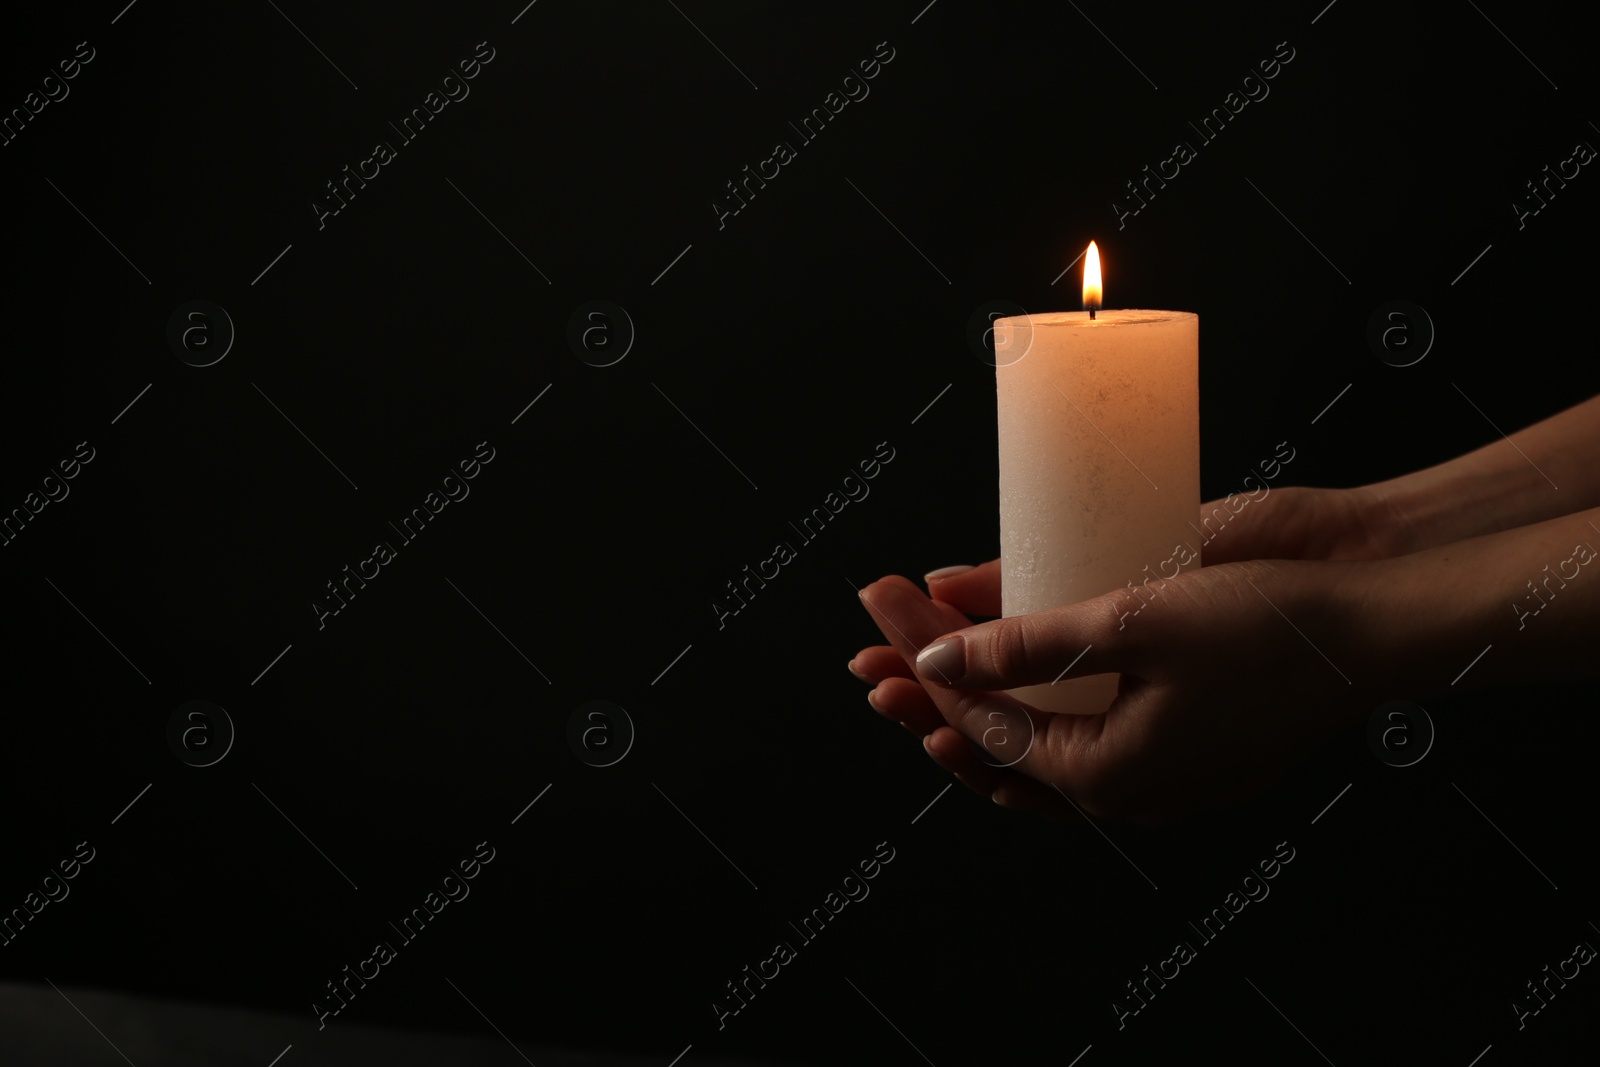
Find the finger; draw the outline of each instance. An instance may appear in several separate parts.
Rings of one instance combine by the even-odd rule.
[[[891,678],[880,684],[869,695],[869,703],[883,715],[900,722],[922,739],[928,755],[942,768],[958,775],[966,786],[987,796],[1013,775],[983,761],[966,738],[956,731],[950,729],[943,716],[922,684],[911,679]],[[935,742],[931,736],[942,730],[944,734]]]
[[[902,655],[889,645],[875,645],[862,649],[848,664],[850,671],[863,681],[874,686],[889,677],[913,678],[914,674]]]
[[[933,684],[927,691],[947,722],[973,743],[976,764],[989,770],[1010,768],[1040,780],[1052,780],[1069,763],[1080,763],[1087,750],[1079,739],[1098,736],[1098,725],[1080,727],[1074,720],[1098,720],[1101,716],[1051,716],[1002,693],[960,691]],[[874,583],[861,592],[863,602],[895,647],[905,655],[914,655],[918,641],[926,641],[953,608],[933,602],[902,577],[891,576]],[[956,758],[957,752],[944,750],[943,731],[936,731],[929,739],[931,756]],[[977,781],[998,783],[994,776],[982,776],[975,768],[972,773]]]
[[[959,731],[942,722],[923,741],[926,751],[936,764],[955,775],[963,785],[984,797],[989,797],[1010,778],[1015,776],[1013,771],[984,762],[973,744]]]
[[[991,796],[991,800],[1002,807],[1032,813],[1054,821],[1063,820],[1073,813],[1071,807],[1055,789],[1022,775],[1014,775],[999,786]]]
[[[1245,559],[1278,556],[1280,548],[1276,534],[1283,532],[1277,523],[1264,527],[1253,521],[1229,524],[1229,520],[1237,509],[1230,509],[1222,498],[1201,505],[1200,525],[1194,528],[1198,535],[1203,567]],[[1252,518],[1258,513],[1252,512]]]
[[[1134,636],[1138,628],[1126,627],[1126,617],[1138,609],[1128,601],[1134,595],[1119,590],[1104,596],[1027,615],[998,619],[935,638],[922,649],[915,664],[918,676],[935,683],[967,689],[1000,690],[1106,673],[1139,673],[1144,663]]]
[[[1056,821],[1065,819],[1074,813],[1071,805],[1057,789],[1013,770],[992,767],[982,761],[972,743],[952,728],[945,727],[934,741],[932,734],[924,743],[938,765],[952,772],[959,781],[969,789],[1003,807],[1034,814]]]
[[[934,600],[950,604],[965,614],[983,617],[996,617],[1001,615],[1001,562],[997,559],[955,573],[952,568],[931,572],[925,578],[930,597]]]
[[[904,724],[919,740],[945,724],[943,717],[920,683],[912,679],[896,677],[886,679],[869,692],[869,702],[882,716]]]
[[[1070,811],[1070,807],[1054,789],[1009,769],[998,768],[984,762],[970,741],[953,728],[945,727],[926,738],[925,744],[930,756],[943,768],[952,772],[967,787],[1003,806],[1058,817]]]
[[[1221,538],[1222,528],[1213,530],[1217,520],[1212,516],[1220,510],[1220,516],[1225,519],[1228,514],[1221,499],[1202,503],[1200,513],[1200,526],[1195,527],[1202,553],[1202,566],[1208,566],[1250,556],[1249,546],[1241,543],[1239,537]]]
[[[952,771],[966,787],[989,798],[1000,806],[1054,820],[1061,820],[1071,814],[1071,807],[1055,789],[1016,773],[986,765],[973,749],[971,741],[952,730],[936,745],[924,745],[929,755],[941,768]],[[948,725],[921,682],[906,677],[891,677],[878,684],[868,695],[869,703],[884,717],[898,722],[914,735],[923,738]]]
[[[898,575],[889,575],[859,591],[863,603],[892,647],[910,664],[921,649],[940,634],[970,626],[972,621],[951,605],[932,601],[907,579]],[[881,603],[893,605],[887,615],[877,606]]]
[[[929,754],[940,766],[961,773],[963,784],[979,792],[992,783],[990,799],[1001,806],[1054,819],[1061,819],[1072,810],[1055,789],[1008,770],[991,777],[986,773],[991,770],[971,748],[971,742],[954,732],[954,741],[943,739],[936,753],[930,750]],[[899,721],[914,734],[924,737],[946,725],[942,715],[921,684],[910,679],[892,678],[880,684],[869,696],[869,700],[882,716]]]

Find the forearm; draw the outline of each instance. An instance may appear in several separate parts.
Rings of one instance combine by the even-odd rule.
[[[1600,671],[1594,652],[1600,639],[1600,507],[1387,560],[1343,565],[1338,577],[1354,683],[1376,695],[1420,699],[1471,688],[1594,678]]]
[[[1593,458],[1600,450],[1600,397],[1595,397],[1549,418],[1450,461],[1367,487],[1382,514],[1376,519],[1393,527],[1404,550],[1413,551],[1526,525],[1600,505],[1600,466]]]

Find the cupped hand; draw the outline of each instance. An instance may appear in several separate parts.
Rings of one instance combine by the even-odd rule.
[[[1029,615],[969,625],[957,605],[984,615],[998,608],[998,568],[992,564],[933,581],[936,600],[899,575],[883,578],[861,592],[862,599],[900,662],[896,665],[877,647],[853,661],[859,673],[883,672],[873,699],[881,713],[924,735],[929,754],[971,787],[1005,804],[1061,814],[1055,795],[1072,799],[1091,815],[1150,825],[1242,801],[1262,791],[1298,761],[1373,705],[1375,696],[1360,684],[1365,655],[1356,611],[1369,564],[1262,560],[1200,568],[1167,581],[1139,615],[1128,617],[1125,591]],[[1108,711],[1099,715],[1051,714],[1021,703],[1001,690],[1102,673],[1120,673],[1120,691]],[[919,651],[943,643],[946,654],[916,664]]]
[[[1255,559],[1312,560],[1375,560],[1404,554],[1426,547],[1373,487],[1334,489],[1285,487],[1272,489],[1257,498],[1235,494],[1202,505],[1191,546],[1200,552],[1204,566]],[[977,566],[946,567],[924,577],[931,597],[975,617],[998,617],[1001,613],[999,559]],[[899,654],[888,645],[864,648],[850,663],[850,670],[869,684],[877,685],[890,677],[912,677]]]

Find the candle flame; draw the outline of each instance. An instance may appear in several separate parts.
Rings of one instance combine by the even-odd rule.
[[[1096,243],[1091,240],[1086,251],[1083,279],[1082,296],[1083,306],[1087,309],[1097,309],[1102,306],[1103,291],[1101,265]]]

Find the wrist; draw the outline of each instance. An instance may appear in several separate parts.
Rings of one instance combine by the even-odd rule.
[[[1357,496],[1364,521],[1376,550],[1374,558],[1389,558],[1411,554],[1456,539],[1443,529],[1441,519],[1462,506],[1459,499],[1445,500],[1451,495],[1436,467],[1350,490]]]
[[[1482,638],[1499,620],[1500,602],[1471,583],[1460,582],[1457,566],[1450,563],[1451,549],[1420,548],[1394,557],[1331,565],[1327,594],[1342,635],[1340,668],[1348,677],[1362,715],[1386,701],[1397,699],[1428,700],[1449,691],[1453,679],[1483,644]]]
[[[1583,560],[1597,557],[1584,534],[1600,528],[1600,513],[1578,514],[1426,548],[1404,556],[1347,565],[1332,596],[1354,668],[1345,668],[1355,686],[1375,703],[1393,699],[1426,700],[1471,689],[1535,680],[1554,681],[1593,676],[1593,666],[1585,651],[1592,645],[1600,610],[1600,580],[1582,573]],[[1541,621],[1537,639],[1527,639],[1528,617],[1545,614],[1566,622]]]
[[[1373,521],[1394,550],[1388,555],[1403,555],[1548,520],[1570,512],[1577,502],[1571,494],[1562,494],[1529,459],[1513,449],[1486,448],[1428,468],[1362,487]]]
[[[1341,636],[1327,653],[1348,681],[1355,708],[1369,710],[1378,702],[1393,698],[1401,682],[1395,664],[1405,656],[1393,643],[1402,636],[1390,630],[1396,596],[1395,579],[1404,577],[1404,567],[1397,567],[1389,558],[1329,563],[1320,568],[1323,578],[1319,594],[1331,610],[1334,632]]]

